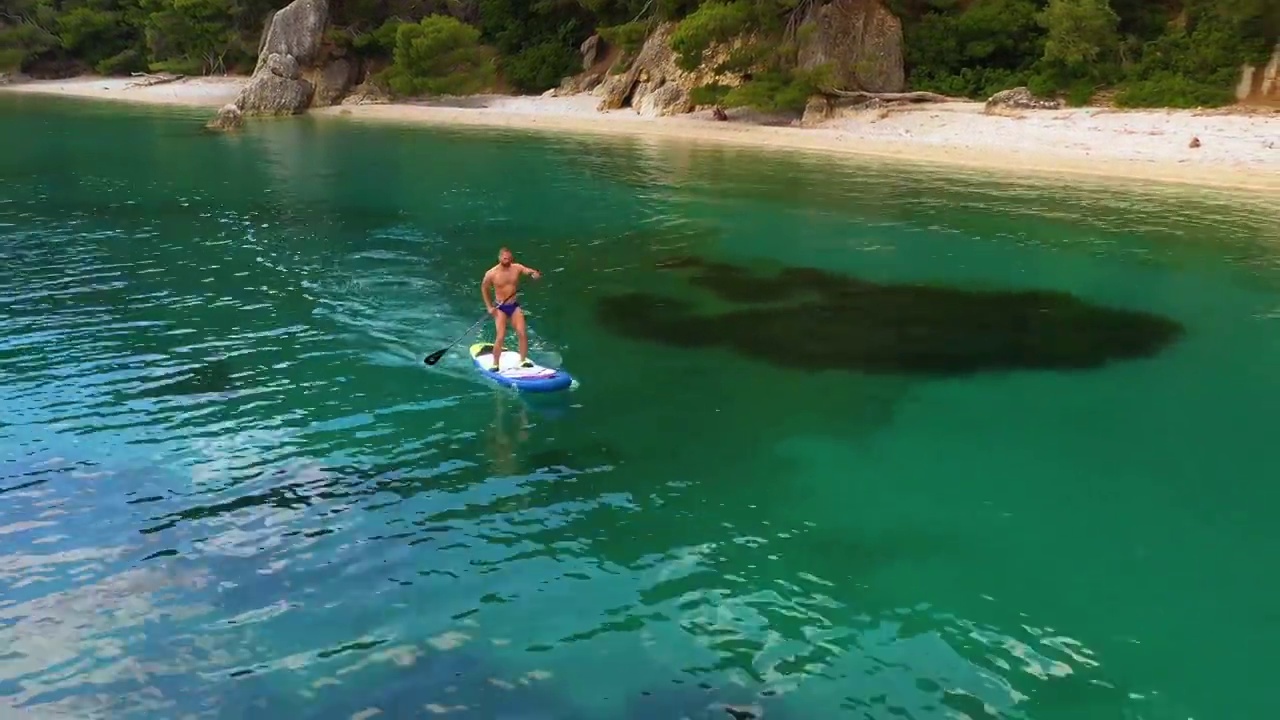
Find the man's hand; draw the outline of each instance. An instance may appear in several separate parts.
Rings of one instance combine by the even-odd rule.
[[[536,280],[540,278],[540,272],[535,270],[531,270],[531,277]]]

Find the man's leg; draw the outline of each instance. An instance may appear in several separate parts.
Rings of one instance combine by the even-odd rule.
[[[502,351],[503,342],[506,330],[507,316],[500,308],[495,314],[495,323],[496,337],[493,345],[492,364],[492,370],[497,371],[500,367],[500,359]]]
[[[518,336],[520,360],[522,366],[530,366],[531,364],[527,359],[527,338],[525,318],[522,310],[517,308],[513,314],[513,323]]]

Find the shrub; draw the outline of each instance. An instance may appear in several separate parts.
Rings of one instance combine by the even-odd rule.
[[[705,51],[715,43],[728,41],[745,30],[752,18],[751,8],[746,0],[737,0],[731,3],[726,3],[719,0],[710,0],[680,22],[670,38],[670,47],[676,53],[678,66],[683,70],[692,71],[701,65]]]
[[[382,78],[393,93],[404,96],[427,94],[470,94],[480,91],[492,82],[494,75],[494,57],[491,50],[479,44],[479,30],[449,16],[433,15],[422,19],[419,23],[402,23],[397,27],[393,63]]]
[[[35,24],[23,23],[13,26],[0,26],[0,71],[11,71],[20,70],[25,62],[43,53],[56,49],[61,46],[59,38]]]
[[[538,93],[559,85],[561,79],[572,74],[580,66],[581,58],[573,49],[556,42],[543,42],[502,60],[501,67],[504,78],[517,90],[523,92]]]

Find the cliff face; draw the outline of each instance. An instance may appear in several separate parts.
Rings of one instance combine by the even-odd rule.
[[[1271,59],[1267,65],[1260,67],[1245,67],[1237,91],[1237,98],[1242,102],[1280,105],[1280,42],[1278,42]]]
[[[882,92],[901,92],[905,87],[903,37],[901,21],[881,0],[836,0],[826,5],[814,5],[801,29],[806,32],[799,54],[800,67],[810,69],[829,62],[834,71],[832,80],[835,90]]]
[[[882,0],[835,0],[824,5],[815,4],[801,25],[797,61],[801,70],[829,66],[833,90],[881,92],[901,92],[905,85],[902,25]],[[698,69],[689,72],[679,68],[670,42],[677,23],[663,22],[649,35],[639,53],[624,72],[611,74],[598,66],[562,83],[561,90],[568,93],[590,91],[602,98],[598,108],[603,112],[629,106],[644,116],[677,115],[695,109],[689,93],[697,86],[711,83],[731,87],[742,83],[743,77],[729,73],[718,73],[713,69],[748,38],[742,36],[727,44],[714,44]],[[599,42],[595,37],[582,48],[585,66],[591,67],[596,60]]]
[[[717,63],[709,61],[695,71],[687,72],[677,67],[676,56],[670,45],[671,36],[677,24],[671,22],[663,22],[648,38],[627,71],[607,77],[593,92],[600,97],[599,110],[606,111],[630,106],[643,116],[660,116],[682,114],[694,109],[689,92],[695,87],[707,83],[738,84],[737,76],[719,75],[710,69]]]

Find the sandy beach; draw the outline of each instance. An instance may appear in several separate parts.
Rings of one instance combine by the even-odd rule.
[[[738,119],[716,123],[706,112],[667,118],[643,118],[630,108],[604,113],[596,111],[598,98],[588,95],[561,97],[481,97],[447,101],[337,106],[310,110],[311,115],[365,121],[505,128],[566,133],[661,138],[684,142],[722,143],[815,153],[829,156],[846,155],[1045,176],[1065,174],[1242,189],[1280,194],[1280,112],[1166,111],[1122,111],[1094,108],[1023,111],[1009,115],[985,115],[982,103],[963,102],[921,105],[846,114],[810,127],[764,125]],[[0,86],[0,92],[38,93],[106,100],[216,108],[234,99],[246,78],[207,77],[142,87],[132,78],[84,78],[56,81],[38,81]]]
[[[174,82],[148,86],[139,85],[139,78],[127,77],[86,77],[58,80],[19,82],[7,85],[0,83],[0,92],[45,94],[81,98],[154,104],[217,108],[234,100],[248,78],[211,76],[209,77],[187,78]]]

